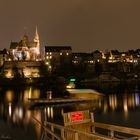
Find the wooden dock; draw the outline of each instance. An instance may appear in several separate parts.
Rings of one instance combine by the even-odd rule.
[[[107,130],[109,135],[104,135],[97,132],[96,131],[92,132],[88,133],[90,132],[78,131],[80,130],[70,128],[56,124],[49,122],[47,122],[47,121],[43,123],[39,121],[34,117],[33,116],[33,120],[42,127],[44,131],[42,133],[42,140],[50,139],[51,140],[85,140],[140,140],[140,130],[138,129],[124,127],[111,125],[107,124],[99,123],[91,123],[91,126]],[[121,134],[129,134],[132,136],[124,136],[126,137],[119,135]],[[57,130],[57,133],[54,131]],[[58,134],[59,131],[59,136]],[[117,133],[118,131],[118,135]],[[50,134],[50,138],[49,136]]]
[[[47,105],[58,104],[65,104],[70,103],[85,102],[91,102],[96,100],[92,98],[93,99],[85,98],[80,99],[82,98],[60,98],[46,99],[47,98],[39,99],[35,99],[29,98],[28,100],[30,101],[32,105],[47,104]]]

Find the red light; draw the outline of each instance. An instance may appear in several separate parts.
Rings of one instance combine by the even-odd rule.
[[[71,115],[72,122],[78,122],[83,120],[83,113],[81,112],[72,112]]]

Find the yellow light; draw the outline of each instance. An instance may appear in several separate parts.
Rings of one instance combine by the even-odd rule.
[[[12,105],[13,104],[9,103],[9,114],[10,118],[12,114]]]
[[[125,56],[125,54],[122,54],[122,56]]]
[[[50,62],[46,62],[46,65],[50,64],[48,63]]]
[[[12,102],[12,101],[14,97],[14,95],[12,91],[10,90],[9,89],[6,93],[6,101],[8,102]]]
[[[106,54],[102,53],[102,59],[106,59],[105,55]]]
[[[70,89],[75,88],[75,84],[74,83],[70,83],[65,87],[68,89]]]
[[[12,73],[11,69],[10,71],[9,69],[5,75],[7,78],[13,78]]]

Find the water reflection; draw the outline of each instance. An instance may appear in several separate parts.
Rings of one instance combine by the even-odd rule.
[[[115,110],[117,107],[117,99],[116,95],[110,95],[109,98],[109,106],[113,109],[111,110]]]
[[[36,98],[34,99],[40,98],[40,90],[38,89],[33,89],[33,87],[29,87],[29,89],[27,89],[28,98],[33,98],[31,99]],[[26,97],[26,99],[27,99],[27,98]]]
[[[5,127],[5,130],[12,130],[9,132],[10,131],[6,131],[15,137],[13,138],[18,140],[22,132],[23,134],[24,132],[24,137],[19,139],[32,139],[37,140],[41,139],[42,130],[41,126],[36,124],[37,123],[32,120],[32,116],[33,116],[38,120],[43,123],[46,121],[55,122],[59,124],[63,125],[63,114],[67,112],[69,112],[81,110],[89,110],[94,111],[95,115],[95,121],[124,125],[127,123],[128,126],[135,127],[139,128],[138,124],[140,124],[140,120],[138,119],[140,116],[140,93],[138,88],[135,89],[130,91],[126,89],[123,90],[118,92],[114,92],[113,94],[106,95],[103,99],[97,98],[92,102],[88,103],[68,104],[64,104],[60,106],[36,106],[32,108],[30,108],[30,103],[28,99],[29,98],[43,98],[52,99],[53,97],[54,92],[52,90],[43,88],[33,87],[26,87],[22,88],[21,86],[21,88],[9,89],[5,88],[1,90],[0,95],[0,126],[4,123],[3,127]],[[17,131],[13,133],[15,126]],[[2,129],[0,129],[0,133],[4,133]],[[132,112],[133,110],[133,113],[129,113]],[[131,122],[134,121],[134,123]]]
[[[24,139],[30,139],[39,140],[41,136],[42,131],[41,126],[40,126],[34,122],[32,118],[33,116],[41,122],[48,121],[53,121],[54,119],[54,113],[55,115],[55,119],[57,118],[56,111],[56,109],[54,112],[54,107],[50,106],[44,106],[40,108],[30,108],[30,103],[28,99],[30,98],[34,99],[43,98],[52,99],[54,94],[50,89],[34,87],[20,87],[16,88],[4,88],[1,90],[0,97],[0,124],[2,127],[1,122],[6,124],[4,126],[8,131],[10,128],[11,132],[11,135],[13,135],[16,137],[12,139],[20,139],[17,137],[20,137],[20,133],[24,133],[24,135],[25,137],[20,138],[21,140]],[[17,131],[15,132],[13,132],[12,128],[15,128],[16,126]],[[3,133],[1,129],[0,130],[0,134],[2,134]],[[30,131],[28,131],[28,136],[27,134],[27,130],[30,129]],[[8,134],[9,136],[9,132],[7,132]],[[57,114],[59,114],[58,111]],[[62,123],[62,118],[61,121]],[[20,130],[19,128],[20,126]]]
[[[102,107],[97,109],[96,110],[95,116],[96,116],[95,120],[101,122],[112,124],[120,125],[125,126],[137,128],[140,128],[140,126],[138,125],[140,122],[139,118],[140,116],[140,92],[138,88],[139,87],[132,89],[130,89],[126,88],[122,90],[118,91],[120,90],[115,91],[111,94],[107,95],[106,96],[102,102]]]
[[[107,110],[108,106],[112,111],[114,111],[118,109],[123,109],[125,113],[126,112],[127,112],[132,109],[136,109],[138,107],[139,109],[140,105],[140,98],[138,93],[134,93],[132,94],[124,94],[120,95],[114,94],[116,95],[112,94],[114,95],[109,95],[108,99],[109,97],[109,99],[104,100],[104,107],[106,112]],[[107,105],[107,100],[109,100],[109,102]]]
[[[1,121],[0,125],[2,126],[2,123],[4,123],[4,129],[6,129],[8,131],[10,128],[10,132],[7,132],[8,134],[6,135],[10,135],[9,133],[11,133],[12,136],[13,134],[14,129],[12,130],[16,125],[17,133],[14,134],[15,139],[17,139],[19,138],[21,133],[25,133],[25,137],[19,139],[37,139],[36,136],[37,134],[39,139],[39,129],[34,128],[34,124],[32,120],[32,116],[35,115],[37,118],[39,115],[33,111],[32,112],[29,108],[29,102],[28,98],[40,98],[40,91],[38,88],[28,87],[26,88],[21,88],[15,89],[11,88],[3,88],[5,89],[1,90],[0,97],[0,121]],[[25,131],[31,127],[32,128],[28,136],[26,134],[27,132]],[[3,134],[2,130],[0,128],[0,134]],[[21,127],[21,129],[18,129],[18,127]],[[40,117],[41,119],[41,114]],[[6,133],[5,131],[4,133]],[[40,114],[40,111],[39,112]]]
[[[41,128],[41,125],[35,124],[34,122],[35,132],[38,140],[39,140],[41,136],[41,130],[42,132]],[[39,121],[42,122],[42,121],[41,117],[42,119],[41,115],[41,111],[37,110],[36,110],[32,112],[32,115],[36,117],[35,118]]]
[[[50,90],[46,92],[47,94],[47,99],[52,99],[52,91]]]

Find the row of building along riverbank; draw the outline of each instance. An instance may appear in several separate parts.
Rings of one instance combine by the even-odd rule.
[[[92,50],[94,51],[89,53],[79,52],[73,52],[71,46],[46,46],[41,49],[40,45],[39,35],[36,27],[35,35],[33,41],[29,40],[28,36],[25,34],[22,39],[18,42],[11,41],[9,48],[0,51],[0,79],[14,79],[26,79],[27,83],[32,83],[39,80],[31,80],[33,79],[39,79],[46,78],[51,76],[62,77],[68,80],[72,78],[76,79],[76,82],[83,82],[87,83],[91,82],[95,83],[106,82],[139,82],[140,78],[140,49],[134,50],[129,50],[125,52],[120,52],[117,50],[112,50],[103,52],[99,50]],[[40,50],[45,50],[42,54]]]

